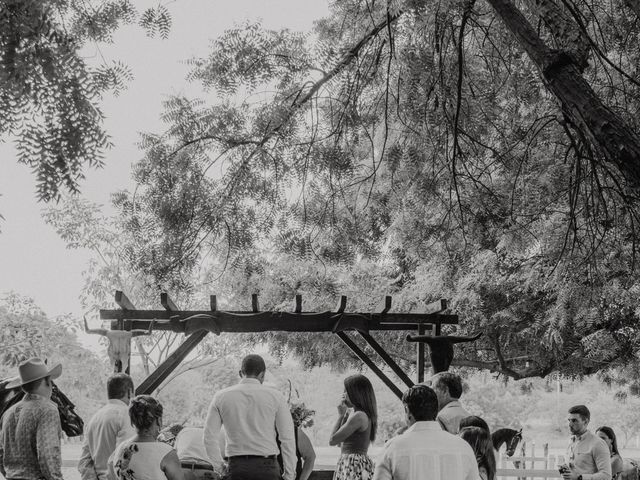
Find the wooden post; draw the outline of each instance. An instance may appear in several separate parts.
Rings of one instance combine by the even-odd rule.
[[[408,388],[411,388],[414,384],[406,373],[402,369],[384,349],[371,335],[358,331],[360,335],[367,343],[384,361]]]
[[[115,291],[115,302],[119,305],[122,310],[135,310],[135,307],[132,303],[122,291]],[[131,343],[129,346],[129,350],[127,366],[124,373],[130,374],[131,366]],[[124,318],[118,321],[119,330],[125,330],[124,325]],[[120,364],[117,368],[118,372],[122,372],[122,365]],[[120,363],[117,360],[116,363]]]
[[[417,379],[417,383],[421,383],[424,382],[425,376],[425,350],[426,346],[424,342],[417,342],[416,347]],[[427,332],[424,324],[418,324],[418,335],[423,335]]]
[[[349,337],[345,332],[336,332],[336,334],[354,354],[368,366],[374,374],[380,378],[392,391],[400,400],[402,397],[402,392],[379,368]]]

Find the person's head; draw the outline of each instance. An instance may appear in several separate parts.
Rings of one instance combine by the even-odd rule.
[[[175,444],[176,439],[178,435],[184,428],[183,424],[176,423],[175,423],[163,428],[158,435],[157,440],[161,442],[166,443],[173,447]]]
[[[6,388],[14,388],[20,386],[25,393],[30,394],[37,394],[49,399],[53,391],[53,380],[59,377],[62,372],[62,365],[58,364],[49,370],[47,363],[39,358],[32,358],[21,363],[18,368],[19,376],[7,383]]]
[[[568,421],[570,432],[574,435],[580,435],[584,433],[587,429],[588,424],[590,420],[590,411],[586,406],[582,405],[572,406],[568,411]]]
[[[495,478],[496,469],[495,456],[491,439],[488,430],[481,427],[473,426],[461,428],[459,436],[463,439],[471,446],[477,461],[478,467],[484,467],[487,472],[487,478],[491,480]]]
[[[490,434],[490,430],[488,425],[485,420],[478,416],[468,416],[462,419],[461,419],[459,427],[461,431],[464,427],[477,427],[481,428],[485,430]]]
[[[608,446],[611,453],[619,455],[619,449],[618,451],[617,441],[615,433],[611,427],[605,426],[601,426],[596,430],[596,434],[607,443]]]
[[[412,425],[416,422],[421,421],[435,421],[438,411],[438,400],[435,392],[431,387],[420,384],[412,387],[403,394],[402,400],[405,410],[408,425]]]
[[[136,429],[138,433],[157,437],[162,427],[163,407],[156,399],[149,395],[138,395],[131,400],[129,408],[129,414],[132,424]]]
[[[362,411],[367,415],[371,422],[371,432],[370,437],[372,441],[375,440],[377,425],[377,404],[375,394],[371,383],[368,378],[360,374],[355,374],[344,379],[345,395],[345,400],[348,406],[352,407],[357,411]]]
[[[107,381],[107,394],[109,399],[121,400],[128,405],[134,394],[134,386],[132,378],[128,375],[124,373],[117,373],[110,376]]]
[[[437,396],[440,409],[452,401],[460,398],[463,390],[461,378],[455,374],[447,372],[442,372],[433,376],[431,380],[431,385]]]
[[[264,379],[266,371],[266,365],[263,358],[256,354],[251,354],[244,357],[241,365],[240,376],[244,378],[251,378],[258,379],[262,383]]]
[[[52,381],[50,376],[49,376],[27,383],[26,383],[21,386],[22,390],[26,393],[33,394],[38,394],[50,399],[53,390]]]

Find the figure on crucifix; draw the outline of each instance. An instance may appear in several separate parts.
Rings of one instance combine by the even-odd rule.
[[[416,336],[408,335],[405,339],[410,342],[422,342],[428,344],[430,351],[430,357],[434,374],[442,372],[448,371],[454,356],[454,350],[453,345],[458,343],[471,342],[477,340],[483,333],[479,333],[473,336],[448,336],[414,335]]]
[[[86,333],[93,334],[97,334],[108,338],[108,347],[107,351],[111,364],[114,368],[114,373],[122,372],[126,372],[129,366],[129,360],[131,348],[131,339],[138,336],[149,335],[152,333],[154,322],[151,322],[148,330],[140,330],[138,329],[129,331],[121,330],[109,330],[100,328],[90,329],[87,322],[86,317],[84,317],[84,324]]]

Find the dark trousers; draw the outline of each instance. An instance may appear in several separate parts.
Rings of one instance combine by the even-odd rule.
[[[229,469],[229,480],[280,480],[281,478],[279,465],[275,456],[270,458],[256,457],[247,457],[242,456],[238,457],[230,457],[228,461]]]

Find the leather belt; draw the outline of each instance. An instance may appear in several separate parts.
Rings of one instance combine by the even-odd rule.
[[[181,467],[184,468],[194,470],[205,470],[214,471],[214,469],[212,465],[187,462],[181,462]]]
[[[227,458],[232,459],[277,459],[277,455],[273,454],[274,455],[238,455],[230,456]]]

